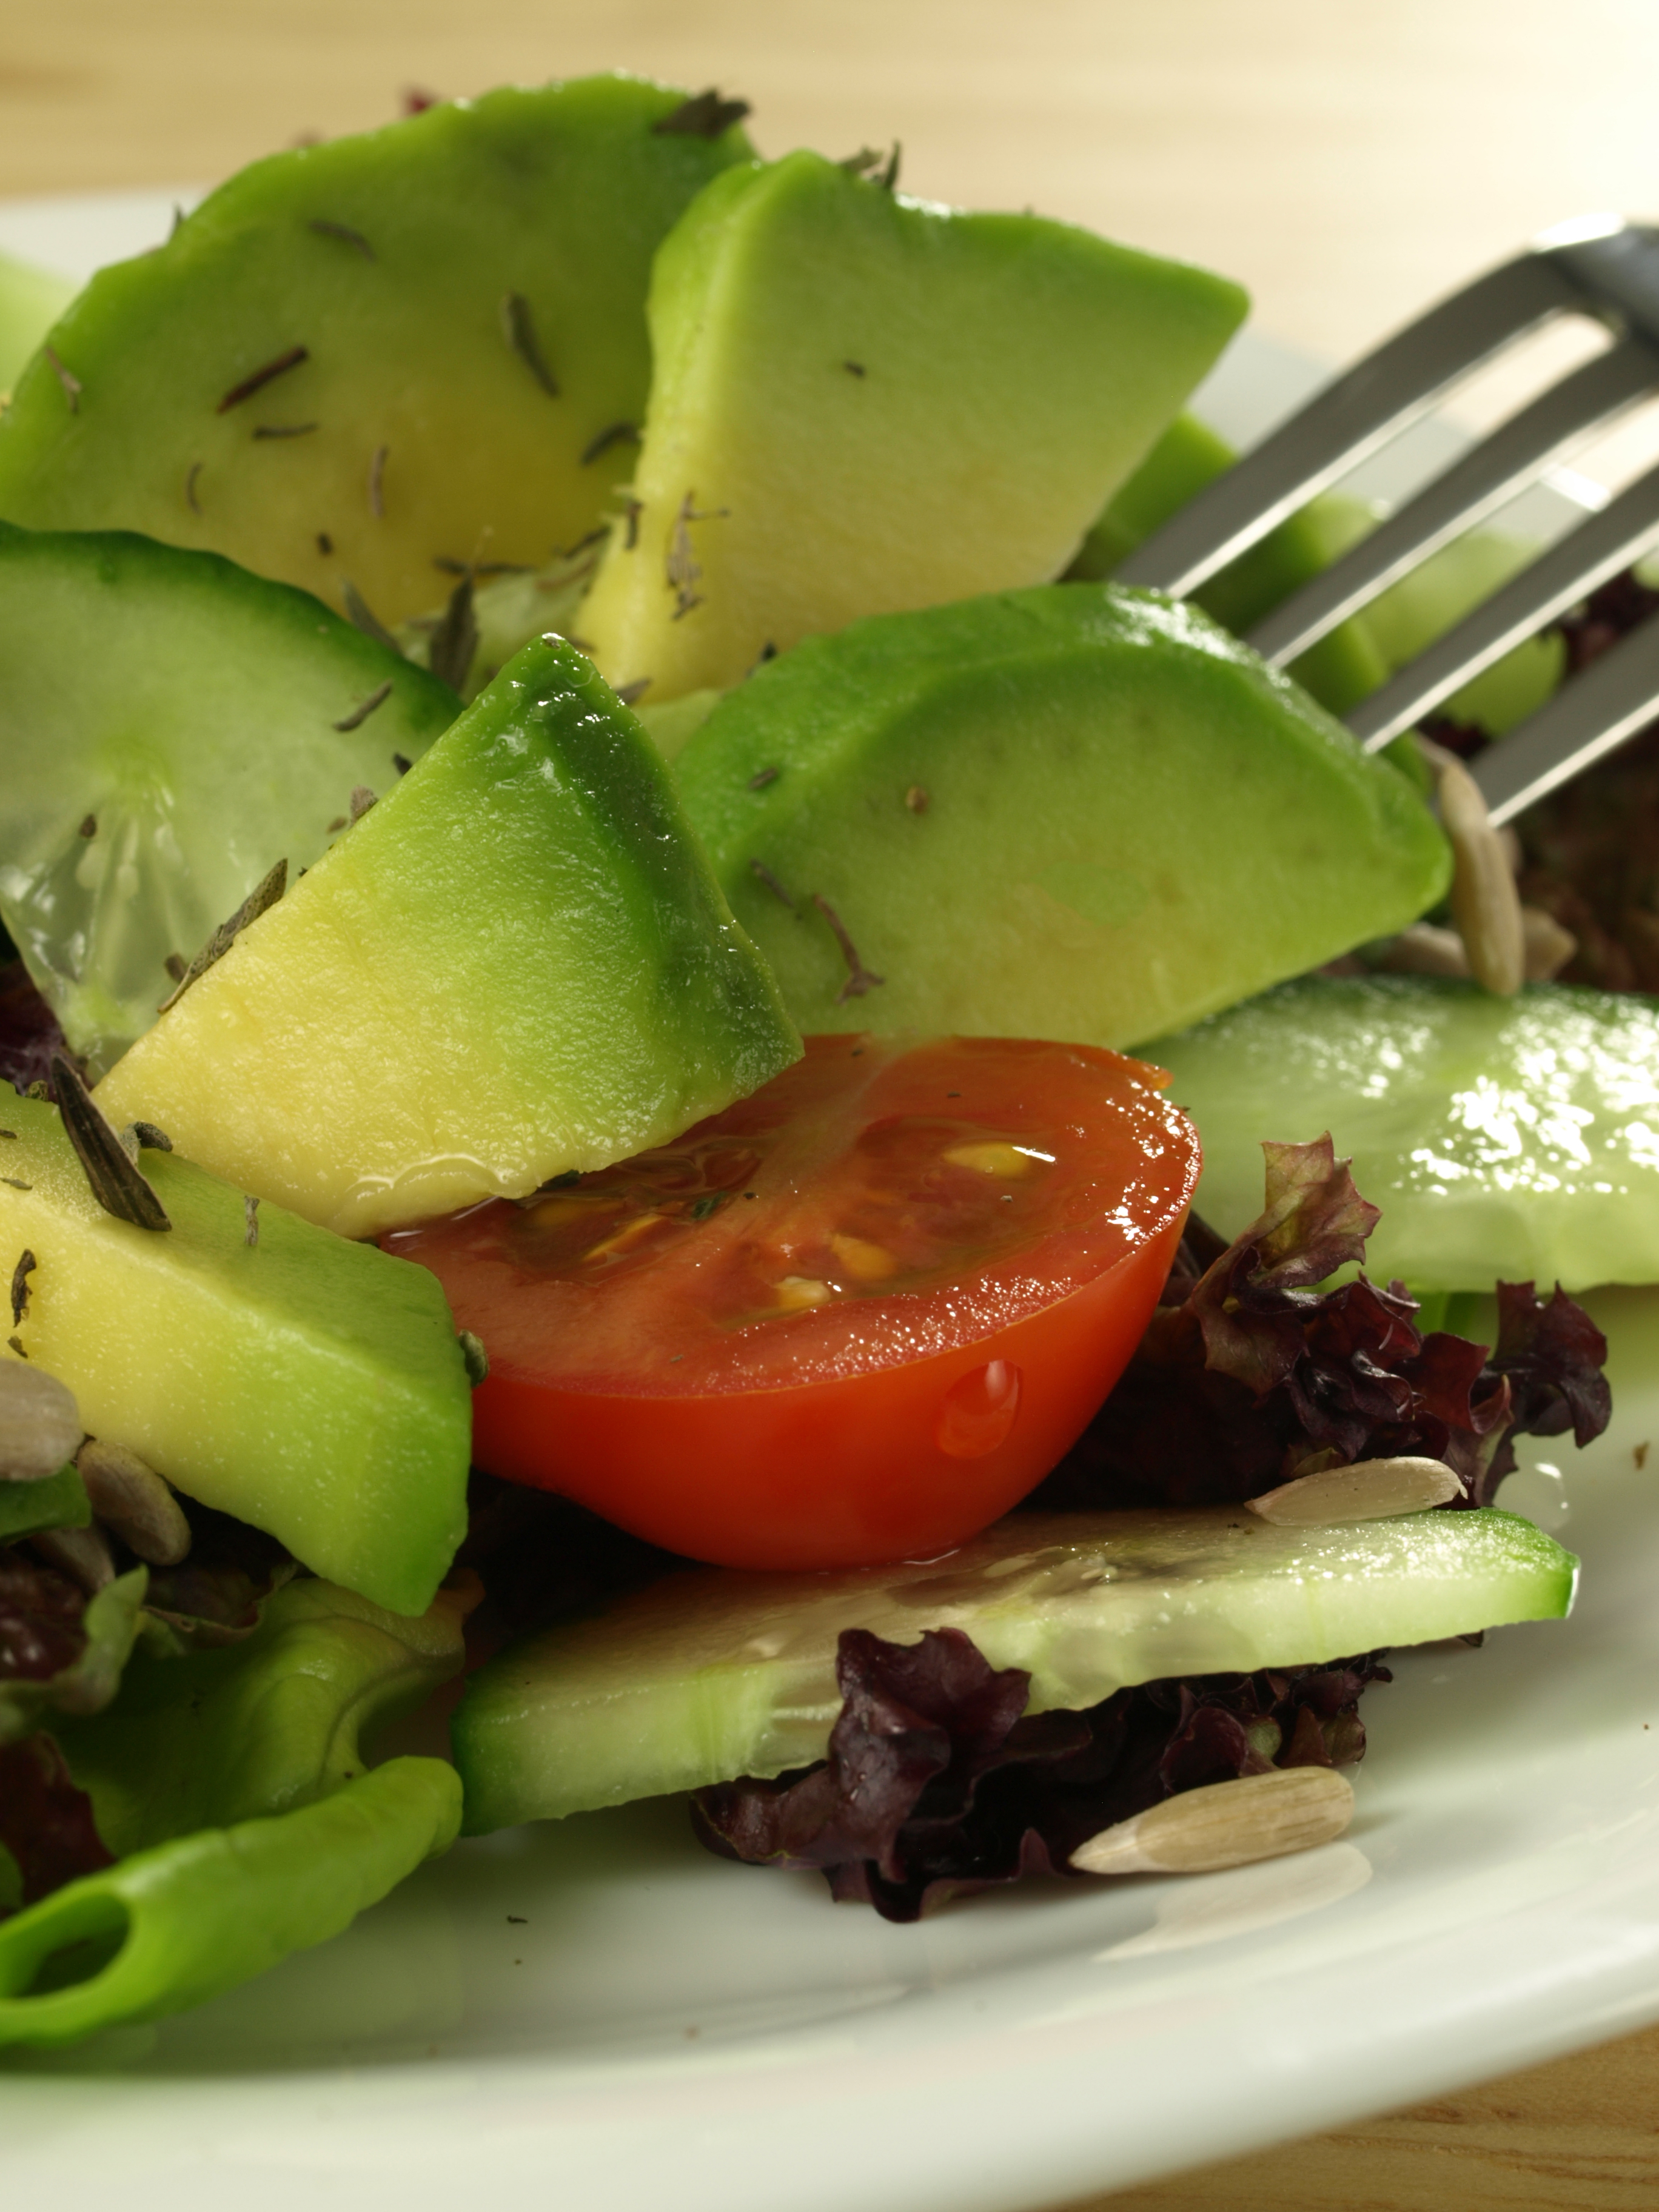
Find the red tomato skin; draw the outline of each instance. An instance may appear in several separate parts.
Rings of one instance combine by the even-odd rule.
[[[1184,1224],[1184,1208],[1111,1267],[1065,1297],[978,1341],[923,1360],[801,1386],[673,1397],[599,1395],[493,1372],[474,1394],[475,1459],[499,1476],[568,1496],[653,1543],[714,1565],[769,1570],[828,1569],[931,1557],[962,1544],[1024,1498],[1074,1441],[1127,1365],[1156,1306]],[[939,1435],[947,1394],[998,1360],[1018,1370],[1018,1404],[1003,1440],[970,1456],[942,1449]]]

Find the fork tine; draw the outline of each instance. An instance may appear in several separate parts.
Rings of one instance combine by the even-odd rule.
[[[1659,466],[1636,479],[1605,507],[1559,541],[1349,713],[1346,724],[1369,752],[1381,748],[1540,628],[1638,558],[1659,538]],[[1565,699],[1579,695],[1577,679],[1560,695]]]
[[[1494,824],[1501,824],[1625,742],[1659,715],[1659,620],[1653,619],[1601,655],[1553,699],[1486,751],[1471,767]]]
[[[1528,252],[1498,267],[1436,307],[1340,377],[1280,429],[1198,495],[1120,564],[1115,580],[1186,596],[1272,530],[1279,521],[1426,411],[1442,392],[1514,339],[1561,311],[1587,309],[1585,296],[1548,253]]]
[[[1481,521],[1555,460],[1589,428],[1627,407],[1659,385],[1659,356],[1638,337],[1627,337],[1547,390],[1500,427],[1251,631],[1247,641],[1275,666],[1293,659],[1402,575],[1463,532]]]

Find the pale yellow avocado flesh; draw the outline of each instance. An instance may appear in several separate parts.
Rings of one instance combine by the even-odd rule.
[[[620,687],[647,681],[651,704],[737,681],[766,653],[872,613],[905,610],[1048,580],[1064,569],[1088,527],[1218,356],[1246,308],[1239,288],[1193,268],[1109,244],[1084,230],[1031,215],[962,214],[898,196],[809,152],[731,169],[703,190],[658,252],[649,299],[654,377],[628,521],[616,529],[580,622],[602,671]]]
[[[154,1121],[181,1152],[239,1188],[358,1237],[489,1197],[524,1195],[553,1174],[600,1166],[666,1140],[765,1082],[800,1053],[769,975],[725,903],[648,738],[574,647],[550,639],[526,647],[428,752],[118,1061],[96,1095],[112,1121]]]

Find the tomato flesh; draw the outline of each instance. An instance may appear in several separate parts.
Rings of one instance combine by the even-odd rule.
[[[805,1058],[757,1093],[663,1148],[516,1203],[499,1201],[386,1237],[386,1248],[437,1273],[459,1325],[482,1338],[491,1371],[474,1396],[476,1462],[500,1476],[558,1491],[669,1548],[720,1565],[791,1569],[872,1564],[950,1549],[1018,1502],[1073,1441],[1126,1364],[1156,1304],[1196,1181],[1200,1155],[1191,1125],[1159,1092],[1161,1073],[1119,1054],[1079,1046],[994,1039],[908,1040],[842,1036],[809,1039]]]

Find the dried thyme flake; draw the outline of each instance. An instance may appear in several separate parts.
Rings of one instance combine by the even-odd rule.
[[[15,1177],[9,1176],[0,1176],[0,1182],[19,1191],[27,1192],[33,1191],[33,1184]]]
[[[780,778],[781,769],[775,764],[762,768],[748,779],[746,787],[751,791],[761,791]]]
[[[371,244],[362,234],[351,227],[336,221],[322,218],[313,218],[307,226],[315,234],[346,243],[372,263],[378,258]]]
[[[397,641],[374,613],[349,579],[342,579],[342,600],[348,619],[362,632],[393,652],[401,652]]]
[[[29,1356],[20,1338],[15,1334],[7,1340],[9,1348],[19,1358],[27,1359]]]
[[[697,510],[695,507],[695,492],[687,490],[678,512],[665,562],[666,586],[674,592],[676,602],[671,619],[678,620],[704,601],[696,588],[703,573],[692,545],[690,525],[704,520],[728,517],[730,509]]]
[[[13,1130],[0,1127],[0,1140],[17,1141],[17,1133]]]
[[[181,982],[188,969],[189,963],[184,957],[176,951],[171,951],[166,957],[162,963],[166,973],[174,983]]]
[[[123,1133],[124,1138],[130,1133],[137,1146],[143,1149],[152,1149],[171,1153],[173,1149],[173,1142],[166,1132],[152,1122],[140,1120],[133,1121]]]
[[[902,156],[902,144],[896,138],[893,143],[885,165],[874,180],[883,190],[890,193],[895,190],[899,176]]]
[[[347,733],[358,729],[391,696],[393,687],[392,679],[387,678],[345,717],[333,723],[332,726],[337,732]]]
[[[67,398],[70,412],[78,413],[81,395],[84,388],[82,383],[64,363],[52,346],[47,343],[43,349],[44,356],[58,380]]]
[[[502,299],[501,311],[503,331],[509,345],[517,352],[544,392],[551,398],[559,398],[559,386],[543,352],[536,333],[531,307],[523,295],[510,291]]]
[[[626,501],[624,550],[634,550],[638,545],[640,517],[643,511],[643,502],[635,498],[630,497]]]
[[[316,544],[319,553],[325,557],[331,556],[334,550],[332,539],[327,532],[319,532],[316,535]]]
[[[399,777],[408,775],[413,763],[401,753],[394,752],[392,757],[392,766]]]
[[[745,118],[752,112],[750,104],[742,98],[724,99],[716,88],[710,88],[686,99],[681,105],[652,125],[653,135],[684,135],[714,140]]]
[[[638,426],[629,422],[617,421],[608,425],[598,433],[583,450],[580,458],[580,466],[589,466],[617,444],[639,441],[641,434]]]
[[[428,653],[428,666],[432,673],[458,692],[463,688],[477,648],[478,631],[474,606],[474,588],[471,574],[463,576],[450,597],[444,615],[432,635]]]
[[[172,1224],[160,1200],[124,1148],[118,1135],[96,1105],[76,1069],[62,1053],[54,1053],[51,1060],[52,1078],[63,1125],[77,1155],[95,1200],[107,1213],[136,1227],[154,1231],[169,1231]]]
[[[78,828],[78,834],[82,839],[89,841],[96,836],[98,825],[95,814],[88,812],[83,818]]]
[[[229,918],[219,925],[177,981],[174,988],[159,1006],[158,1012],[166,1012],[191,984],[223,957],[241,931],[281,899],[287,887],[287,859],[279,860]]]
[[[760,859],[751,859],[750,865],[751,873],[777,898],[793,913],[797,912],[795,902],[775,873]]]
[[[193,513],[200,514],[202,510],[197,492],[197,484],[204,464],[198,460],[191,465],[185,477],[185,493],[186,502]]]
[[[37,1269],[38,1262],[33,1251],[26,1248],[22,1252],[13,1272],[10,1283],[10,1301],[14,1328],[18,1328],[27,1315],[30,1297],[29,1275]]]
[[[462,1354],[470,1385],[476,1389],[487,1377],[490,1369],[486,1350],[481,1340],[471,1332],[464,1330],[458,1333],[458,1340]]]
[[[354,826],[377,802],[377,796],[372,789],[365,785],[354,787],[350,796],[349,821]]]
[[[930,803],[930,794],[925,787],[919,785],[913,785],[907,789],[904,798],[904,804],[907,809],[914,813],[921,814],[927,811]]]
[[[368,483],[368,498],[371,514],[375,520],[384,519],[384,477],[386,466],[389,455],[389,446],[382,444],[375,449],[371,460]]]
[[[708,1219],[725,1204],[729,1201],[730,1193],[714,1192],[701,1195],[687,1207],[687,1215],[690,1220],[700,1223]]]
[[[836,1004],[844,1004],[848,999],[866,995],[872,988],[882,986],[886,979],[865,968],[845,927],[835,908],[816,891],[811,895],[813,903],[825,917],[837,941],[848,970],[848,977],[836,996]]]
[[[259,1240],[258,1210],[261,1200],[256,1195],[243,1194],[243,1206],[245,1226],[243,1243],[247,1249],[258,1249]]]
[[[866,366],[850,358],[842,362],[841,365],[844,370],[856,379],[864,379],[867,374]]]
[[[293,424],[257,424],[252,434],[255,441],[284,440],[300,437],[314,433],[321,426],[315,421]]]
[[[649,688],[652,678],[647,675],[617,689],[616,696],[620,703],[630,708],[639,701]]]
[[[222,415],[244,402],[276,379],[304,362],[310,357],[308,347],[301,344],[292,347],[252,373],[228,391],[217,404],[216,412]]]
[[[864,176],[878,168],[884,160],[879,149],[866,146],[854,155],[840,159],[836,165],[849,175]]]

